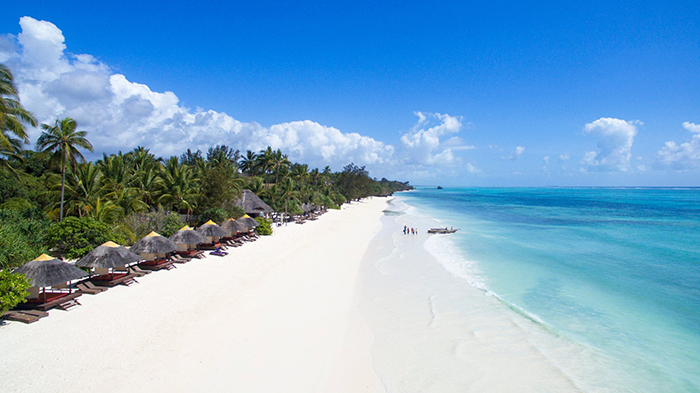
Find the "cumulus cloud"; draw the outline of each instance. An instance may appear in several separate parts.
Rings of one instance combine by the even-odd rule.
[[[585,125],[584,131],[586,134],[597,136],[599,141],[597,146],[599,150],[586,152],[581,162],[583,166],[582,170],[606,171],[628,171],[631,167],[630,162],[632,145],[637,132],[637,125],[643,124],[638,121],[628,121],[612,118],[601,118],[591,123]]]
[[[570,155],[568,153],[564,153],[559,156],[559,158],[561,161],[565,161],[570,159]]]
[[[700,125],[688,122],[684,122],[683,127],[691,133],[691,138],[678,145],[675,141],[669,141],[665,143],[664,147],[657,152],[657,163],[661,166],[678,170],[688,170],[700,168]]]
[[[344,133],[337,129],[308,120],[288,122],[265,127],[255,122],[241,122],[222,112],[183,107],[173,92],[155,92],[145,85],[130,81],[123,75],[112,72],[109,66],[87,54],[74,55],[68,52],[62,31],[50,22],[24,17],[19,20],[22,32],[16,36],[8,35],[0,37],[0,59],[14,71],[23,105],[36,114],[40,122],[51,123],[57,118],[69,116],[77,120],[79,128],[89,132],[89,138],[98,152],[105,151],[129,150],[139,145],[149,147],[154,153],[165,156],[179,154],[187,148],[204,150],[215,144],[225,144],[241,150],[258,150],[269,146],[289,153],[291,159],[317,166],[329,165],[338,167],[352,161],[360,165],[375,165],[389,162],[394,154],[394,147],[372,138],[355,133]],[[436,115],[443,121],[442,130],[425,131],[438,137],[459,129],[459,119],[444,115]],[[449,162],[453,160],[452,151],[462,148],[458,140],[445,141],[452,146],[432,156],[435,162]],[[420,136],[414,141],[415,147],[431,145],[430,135]],[[40,131],[35,129],[30,131],[30,137],[35,141]],[[427,122],[432,115],[422,115],[421,123]]]
[[[460,163],[459,158],[453,154],[457,151],[471,150],[475,147],[464,143],[462,139],[456,136],[446,137],[458,133],[463,126],[461,117],[446,114],[413,112],[418,117],[418,121],[411,130],[401,136],[401,141],[406,154],[407,163],[411,164],[432,165],[456,165]]]
[[[508,157],[502,157],[511,160],[515,160],[519,159],[523,152],[524,152],[525,148],[521,146],[517,146],[511,153]]]

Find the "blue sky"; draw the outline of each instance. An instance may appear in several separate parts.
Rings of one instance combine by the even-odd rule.
[[[88,132],[99,151],[114,152],[144,145],[163,156],[222,143],[246,150],[269,144],[288,152],[294,160],[339,169],[350,161],[367,166],[374,176],[404,179],[416,184],[507,186],[536,185],[700,185],[700,5],[696,2],[545,2],[514,4],[507,2],[338,3],[324,2],[247,2],[203,5],[192,2],[120,2],[32,1],[7,4],[0,18],[0,59],[16,72],[23,103],[44,121],[71,115]]]

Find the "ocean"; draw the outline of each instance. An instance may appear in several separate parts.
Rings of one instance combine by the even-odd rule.
[[[366,287],[365,315],[379,340],[387,341],[386,347],[376,344],[375,363],[388,391],[488,391],[473,384],[480,378],[473,359],[478,350],[485,362],[497,365],[510,360],[512,369],[526,368],[531,362],[546,362],[557,373],[536,375],[539,371],[524,372],[518,378],[536,387],[522,391],[565,391],[700,392],[700,189],[566,188],[421,188],[398,194],[385,213],[384,232],[377,243],[392,245],[376,251],[366,276],[371,286]],[[411,354],[406,354],[406,364],[391,364],[388,354],[398,346],[414,346],[422,344],[427,348],[445,347],[444,351],[427,349],[416,355],[411,366]],[[461,228],[453,235],[427,235],[428,226]],[[485,335],[506,328],[509,340]],[[418,228],[419,235],[402,235],[403,225]],[[471,353],[459,354],[456,343],[468,342]],[[562,376],[562,385],[547,385],[555,374]],[[405,255],[422,255],[422,251],[431,256],[414,262]],[[400,368],[413,367],[413,373],[401,374]],[[452,371],[429,371],[434,367]]]

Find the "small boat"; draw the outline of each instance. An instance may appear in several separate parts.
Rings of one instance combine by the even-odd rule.
[[[444,188],[442,186],[438,186],[437,188],[438,190],[442,190]]]
[[[459,228],[454,229],[453,227],[449,229],[445,227],[446,228],[430,228],[427,232],[431,234],[448,234],[455,233]]]

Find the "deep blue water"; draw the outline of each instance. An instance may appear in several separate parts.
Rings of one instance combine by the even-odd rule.
[[[537,317],[556,334],[599,350],[619,365],[630,385],[648,387],[648,391],[700,391],[700,189],[490,188],[447,188],[443,190],[421,189],[400,195],[411,205],[461,230],[451,238],[467,258],[476,263],[488,288],[510,303]]]

